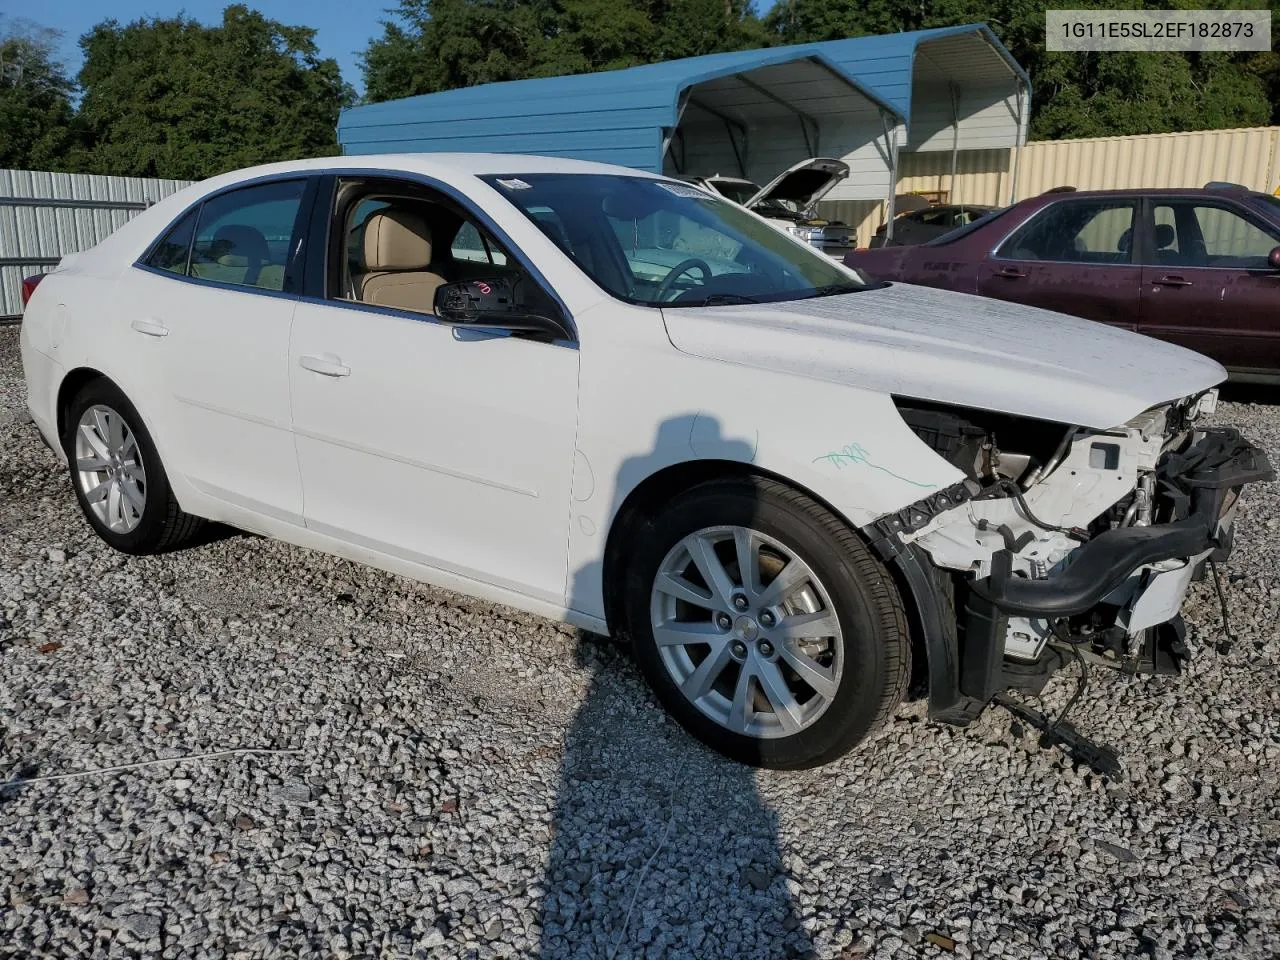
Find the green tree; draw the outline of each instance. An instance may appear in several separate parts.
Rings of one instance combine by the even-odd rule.
[[[777,42],[786,44],[824,41],[921,29],[927,14],[930,0],[867,0],[861,4],[846,0],[778,0],[764,19],[765,30]]]
[[[644,6],[651,22],[658,26],[658,43],[641,62],[653,62],[712,53],[757,48],[768,45],[769,39],[748,0],[652,0]]]
[[[612,69],[676,58],[763,45],[766,38],[748,0],[400,0],[391,20],[383,22],[383,35],[370,42],[362,57],[367,99],[372,102],[490,82]]]
[[[1272,108],[1264,80],[1249,68],[1250,55],[1218,53],[1132,52],[1049,53],[1045,48],[1045,3],[1032,0],[933,0],[925,26],[940,26],[979,21],[988,22],[1021,65],[1031,74],[1033,89],[1030,135],[1034,139],[1126,135],[1259,125],[1270,122]],[[1046,6],[1073,9],[1109,9],[1115,6],[1110,0],[1054,0]],[[1201,8],[1202,4],[1181,0],[1125,4],[1135,9]],[[1221,6],[1250,7],[1256,4],[1227,2]]]
[[[513,0],[400,0],[392,21],[383,21],[384,35],[370,43],[362,58],[367,100],[376,101],[485,83],[524,78],[535,74],[550,23],[560,13],[548,3]]]
[[[1110,0],[967,0],[871,0],[859,5],[843,0],[781,0],[765,18],[765,27],[777,43],[796,43],[986,21],[1032,78],[1033,90],[1030,133],[1033,139],[1136,134],[1265,124],[1280,116],[1280,68],[1275,54],[1236,55],[1221,53],[1048,53],[1045,47],[1045,8],[1102,9],[1115,7]],[[1136,9],[1199,8],[1190,0],[1125,4]],[[1274,19],[1277,0],[1270,0]]]
[[[336,153],[335,128],[339,109],[354,98],[334,60],[319,58],[312,29],[281,24],[239,4],[226,7],[220,26],[206,27],[188,17],[142,19],[124,26],[110,19],[80,39],[85,61],[79,79],[83,94],[78,118],[90,142],[83,162],[91,172],[194,179],[251,164]]]
[[[53,55],[60,33],[24,21],[0,20],[0,168],[55,170],[68,170],[68,154],[75,140],[71,97],[73,85]]]

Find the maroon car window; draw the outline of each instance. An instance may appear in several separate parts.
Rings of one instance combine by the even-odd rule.
[[[1007,259],[1110,265],[1132,262],[1135,204],[1131,201],[1089,200],[1083,199],[1055,203],[1034,216],[998,248],[997,257]]]
[[[1243,269],[1266,269],[1268,253],[1280,243],[1280,235],[1274,235],[1238,213],[1226,207],[1199,202],[1170,200],[1158,202],[1153,209],[1154,226],[1151,258],[1155,264],[1196,267]]]
[[[958,241],[998,219],[1005,217],[1014,209],[1013,205],[985,212],[968,223],[932,240],[926,242],[923,246],[935,247],[948,245]]]

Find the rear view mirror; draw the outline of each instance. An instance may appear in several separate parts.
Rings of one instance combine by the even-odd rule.
[[[553,319],[531,313],[526,307],[520,294],[521,278],[517,276],[500,276],[444,284],[437,288],[434,300],[434,313],[439,320],[453,324],[495,328],[526,332],[541,332],[557,338],[566,335],[560,323]]]
[[[1280,270],[1280,246],[1277,246],[1270,251],[1268,255],[1268,263],[1271,268],[1276,270]]]

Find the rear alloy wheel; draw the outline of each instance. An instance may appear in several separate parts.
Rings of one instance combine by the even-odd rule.
[[[146,507],[146,473],[136,437],[121,414],[106,404],[94,404],[82,412],[76,429],[74,473],[85,502],[99,522],[115,533],[128,534],[140,523]]]
[[[702,484],[677,498],[640,533],[627,583],[627,614],[638,662],[661,701],[694,736],[730,757],[760,766],[792,769],[813,766],[841,756],[884,721],[901,700],[910,668],[910,645],[900,599],[886,572],[847,525],[807,497],[774,481],[739,478]]]
[[[63,446],[70,467],[75,495],[88,521],[101,538],[118,550],[134,554],[153,553],[177,547],[202,525],[201,519],[183,513],[172,494],[166,475],[150,437],[135,408],[118,388],[104,378],[87,383],[66,407]]]

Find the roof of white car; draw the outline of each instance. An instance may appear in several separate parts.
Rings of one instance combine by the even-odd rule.
[[[489,175],[509,175],[514,177],[539,173],[615,174],[652,178],[655,174],[608,164],[553,157],[487,153],[402,153],[323,157],[281,162],[234,170],[200,181],[171,195],[126,223],[96,247],[74,256],[82,262],[94,259],[132,261],[152,242],[163,226],[201,197],[241,183],[285,174],[325,171],[361,171],[417,174],[455,183],[471,177]]]
[[[450,177],[542,173],[617,174],[651,177],[655,175],[640,170],[595,162],[554,157],[493,153],[400,153],[323,157],[269,164],[232,171],[217,178],[229,182],[283,173],[333,169],[381,170],[391,172],[407,172]]]

